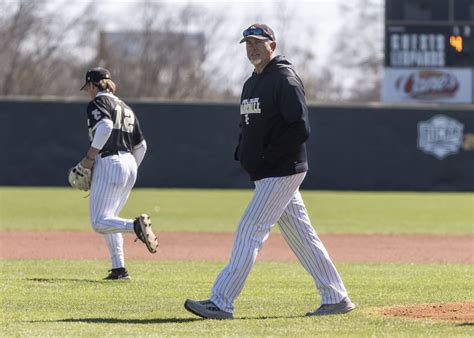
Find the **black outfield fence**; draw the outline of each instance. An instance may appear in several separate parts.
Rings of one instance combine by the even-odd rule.
[[[331,106],[310,106],[310,117],[312,133],[307,145],[310,169],[302,187],[309,189],[346,190],[470,191],[474,191],[474,106],[429,106],[351,105]],[[137,113],[148,144],[148,152],[140,169],[137,187],[246,188],[253,186],[233,156],[238,134],[239,108],[237,104],[144,102],[130,101],[130,105]],[[44,100],[4,100],[0,101],[0,115],[4,130],[0,135],[3,153],[0,169],[0,185],[67,186],[67,170],[78,162],[88,148],[87,128],[85,114],[86,101]]]

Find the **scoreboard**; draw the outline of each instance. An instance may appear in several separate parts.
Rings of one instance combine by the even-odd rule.
[[[385,0],[385,46],[384,73],[382,93],[382,100],[386,102],[415,103],[474,103],[474,0]]]
[[[417,24],[413,25],[387,25],[385,39],[385,67],[474,67],[474,25],[424,25]]]

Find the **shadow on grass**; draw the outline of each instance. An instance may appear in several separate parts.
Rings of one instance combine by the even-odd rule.
[[[117,283],[131,282],[128,280],[123,280],[117,281],[105,280],[85,279],[64,278],[28,278],[25,280],[36,282],[45,283],[66,282],[76,282],[97,283],[112,283],[110,282]]]
[[[128,319],[106,318],[70,318],[55,320],[50,320],[28,321],[26,322],[33,323],[54,323],[52,322],[61,323],[83,323],[106,324],[156,324],[179,323],[186,323],[206,320],[206,319],[195,317],[197,318],[167,318],[145,319]],[[302,318],[302,316],[262,316],[260,317],[246,317],[236,318],[233,320],[260,320],[277,319],[281,319]]]
[[[106,324],[155,324],[178,323],[183,323],[197,321],[202,319],[196,318],[167,318],[145,319],[128,319],[106,318],[67,318],[67,319],[35,321],[28,321],[31,323],[54,323],[52,322],[61,323],[83,323]]]
[[[465,322],[463,323],[456,325],[462,327],[467,326],[474,326],[474,322]]]
[[[296,315],[292,316],[268,316],[250,317],[246,317],[234,318],[238,320],[259,320],[278,319],[293,319],[300,318],[298,319],[305,318],[310,318],[303,315]]]

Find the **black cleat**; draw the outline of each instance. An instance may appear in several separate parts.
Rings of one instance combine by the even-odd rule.
[[[117,268],[115,269],[109,270],[110,274],[106,277],[105,276],[104,280],[129,280],[131,279],[126,268]]]

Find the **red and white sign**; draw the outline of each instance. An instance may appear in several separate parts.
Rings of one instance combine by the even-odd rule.
[[[425,102],[466,103],[473,103],[473,73],[472,69],[450,68],[385,68],[382,96],[383,102]]]

